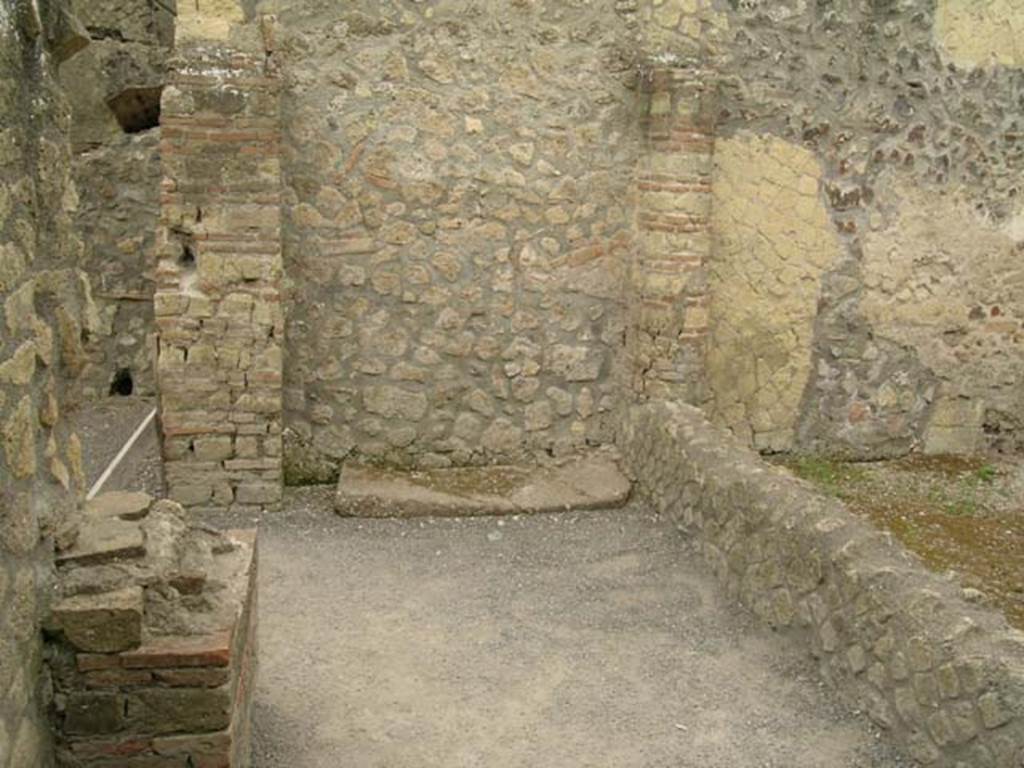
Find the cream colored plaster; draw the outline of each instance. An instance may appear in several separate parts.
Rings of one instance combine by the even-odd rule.
[[[811,344],[822,273],[838,259],[839,247],[830,218],[819,195],[820,167],[813,153],[774,137],[743,134],[716,142],[712,227],[715,238],[709,272],[711,299],[707,372],[712,417],[761,449],[782,450],[792,447],[802,394],[811,372]]]
[[[702,47],[715,48],[729,28],[727,15],[714,9],[713,0],[650,0],[645,9],[646,22],[645,29],[648,47],[653,51],[673,50],[682,38]]]
[[[240,0],[181,0],[177,5],[176,38],[177,44],[190,40],[226,41],[229,37],[233,26],[244,22],[244,14]]]
[[[1015,415],[1024,403],[1019,384],[1024,375],[1021,323],[1024,318],[1024,267],[1015,222],[1000,226],[977,214],[969,201],[956,194],[925,191],[914,182],[884,177],[876,188],[879,200],[894,206],[886,224],[867,235],[864,241],[864,277],[866,289],[861,306],[876,333],[915,350],[924,364],[943,382],[926,437],[925,448],[932,452],[969,452],[980,446],[981,424],[987,407]]]
[[[934,36],[936,43],[945,50],[950,60],[958,66],[966,68],[996,64],[1011,67],[1024,67],[1024,0],[939,0],[936,10]]]

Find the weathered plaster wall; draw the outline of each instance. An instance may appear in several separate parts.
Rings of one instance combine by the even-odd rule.
[[[48,766],[50,759],[49,738],[42,715],[48,688],[42,668],[40,622],[51,577],[53,541],[71,535],[75,498],[82,490],[81,445],[61,414],[66,383],[80,371],[85,356],[80,339],[96,328],[97,319],[84,275],[76,269],[84,247],[72,224],[77,195],[70,178],[69,109],[55,79],[55,51],[66,50],[68,27],[62,4],[3,0],[0,6],[0,207],[0,507],[0,767]]]
[[[821,169],[817,158],[806,149],[779,139],[742,132],[716,144],[712,211],[713,248],[709,262],[710,324],[706,366],[707,388],[711,398],[708,409],[714,421],[728,426],[760,450],[782,451],[793,449],[803,396],[812,372],[811,346],[823,273],[839,259],[839,244],[820,195]]]
[[[1019,0],[974,0],[967,2],[960,0],[937,0],[934,34],[936,42],[956,66],[968,68],[993,64],[1015,67],[1024,66],[1024,3]]]
[[[637,144],[633,82],[638,30],[631,3],[517,2],[483,4],[458,0],[428,3],[283,1],[280,52],[287,83],[284,109],[285,267],[290,283],[286,375],[288,450],[291,456],[341,458],[436,466],[513,459],[527,454],[562,453],[607,440],[617,385],[613,371],[625,329],[623,290],[631,240],[630,186]],[[328,473],[330,467],[309,460],[292,467],[294,475]]]
[[[925,449],[936,453],[983,447],[983,426],[1019,429],[1024,403],[1019,384],[1024,374],[1021,322],[1024,311],[1024,274],[1021,270],[1021,235],[1013,231],[1012,220],[999,227],[971,205],[969,196],[958,190],[921,189],[900,178],[882,177],[878,189],[887,216],[864,239],[864,271],[866,286],[862,307],[871,324],[896,342],[916,349],[920,359],[939,379],[939,391],[925,438]]]
[[[719,246],[725,244],[710,302],[714,339],[709,346],[709,403],[719,418],[762,448],[827,451],[868,457],[898,454],[917,447],[959,451],[987,445],[1018,445],[1021,413],[1004,384],[1019,355],[1011,254],[1024,235],[1014,224],[1020,215],[1019,182],[1024,165],[1021,110],[1024,82],[1013,32],[1024,18],[1019,2],[861,2],[653,0],[640,6],[649,55],[689,55],[701,48],[718,80],[717,144],[724,148],[715,196]],[[757,235],[756,253],[789,254],[786,266],[802,276],[807,293],[756,286],[765,297],[761,314],[724,324],[725,317],[744,312],[735,306],[737,286],[724,272],[735,233],[771,210],[776,199],[800,199],[795,181],[782,179],[777,196],[733,184],[726,164],[730,147],[758,135],[782,169],[800,164],[794,153],[813,159],[820,181],[816,195],[824,213],[803,227],[807,237],[795,248],[792,228],[777,225]],[[750,370],[785,371],[782,406],[778,379],[768,375],[744,389]],[[801,305],[796,333],[780,328],[794,301]],[[993,270],[1004,270],[1008,284],[991,291]],[[897,221],[912,227],[916,218],[915,237],[897,235]],[[933,321],[937,342],[919,343]],[[922,206],[935,226],[910,211]],[[950,299],[935,317],[938,295]]]

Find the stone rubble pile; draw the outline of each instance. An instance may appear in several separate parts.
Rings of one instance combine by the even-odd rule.
[[[80,768],[190,766],[194,768],[229,768],[248,764],[250,699],[256,663],[255,628],[256,531],[221,531],[187,522],[183,508],[174,501],[155,501],[144,493],[116,492],[103,495],[87,503],[78,535],[57,553],[57,586],[46,629],[49,640],[47,655],[54,686],[53,720],[58,740],[58,765]]]

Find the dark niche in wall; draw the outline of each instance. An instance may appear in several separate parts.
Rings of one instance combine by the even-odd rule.
[[[115,373],[110,386],[109,394],[112,396],[116,395],[121,396],[129,396],[133,393],[134,385],[132,374],[130,368],[118,368]]]
[[[158,126],[160,121],[160,105],[163,86],[127,88],[106,101],[124,133],[138,133]]]

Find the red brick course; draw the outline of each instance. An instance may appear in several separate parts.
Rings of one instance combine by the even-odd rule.
[[[706,261],[711,245],[710,220],[714,117],[710,83],[705,72],[697,66],[657,66],[647,71],[642,83],[646,106],[640,122],[645,139],[644,152],[636,173],[638,242],[633,269],[634,312],[630,341],[633,389],[641,396],[699,402],[701,395],[704,350],[707,334]]]

